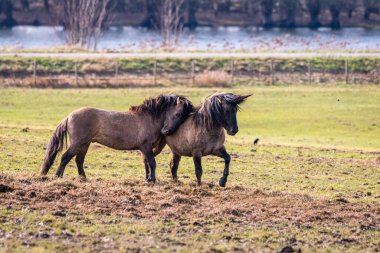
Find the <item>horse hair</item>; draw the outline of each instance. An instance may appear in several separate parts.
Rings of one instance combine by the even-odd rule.
[[[195,124],[197,125],[206,127],[208,129],[213,129],[214,125],[221,122],[221,120],[224,116],[224,114],[221,101],[224,101],[231,106],[235,107],[239,110],[239,104],[245,101],[248,96],[235,95],[231,93],[216,93],[212,95],[207,97],[203,101],[202,105],[196,108],[192,114]]]
[[[172,94],[168,95],[159,95],[158,97],[146,99],[141,105],[137,106],[131,106],[129,110],[130,112],[141,113],[148,113],[156,118],[168,108],[176,104],[178,99],[185,105],[185,109],[186,111],[190,111],[194,108],[192,104],[186,97]]]

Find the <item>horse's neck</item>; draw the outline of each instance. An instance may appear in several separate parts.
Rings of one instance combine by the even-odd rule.
[[[212,127],[207,130],[210,132],[223,132],[224,130],[223,126],[219,123],[217,123],[215,122]]]
[[[197,113],[201,115],[203,123],[204,121],[206,125],[201,125],[195,124],[197,128],[198,128],[203,131],[209,131],[207,132],[216,131],[221,131],[223,130],[223,126],[218,122],[212,122],[211,126],[205,126],[207,125],[207,121],[210,120],[210,121],[212,120],[211,118],[207,119],[207,115],[203,114],[203,113],[198,111]],[[194,117],[196,117],[194,114],[192,120],[194,124],[194,120],[195,121]]]
[[[155,116],[148,114],[150,113],[141,113],[143,114],[139,115],[140,119],[146,122],[150,122],[150,124],[148,126],[152,128],[155,127],[160,128],[160,130],[163,126],[165,121],[165,117],[162,115],[158,117],[153,117]]]

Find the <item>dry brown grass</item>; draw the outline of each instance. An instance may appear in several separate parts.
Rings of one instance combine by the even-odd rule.
[[[201,87],[228,87],[232,86],[232,77],[227,73],[223,71],[206,71],[196,76],[195,81],[195,85]]]
[[[25,174],[21,175],[0,174],[1,183],[0,192],[0,205],[39,210],[53,210],[62,209],[76,212],[108,214],[142,218],[156,217],[163,218],[192,218],[196,217],[213,218],[231,218],[259,222],[286,222],[294,224],[301,223],[320,222],[326,224],[330,222],[342,222],[348,224],[363,224],[380,229],[380,208],[379,204],[351,203],[339,200],[331,201],[313,198],[307,195],[272,192],[264,192],[260,190],[238,186],[223,188],[210,184],[199,187],[166,181],[160,181],[154,186],[138,180],[116,181],[97,179],[83,182],[78,179],[56,179]]]
[[[47,77],[37,77],[36,80],[32,77],[16,78],[9,78],[5,79],[0,83],[0,87],[9,87],[32,88],[119,88],[142,87],[160,87],[164,86],[168,84],[158,80],[155,85],[153,77],[147,76],[130,76],[121,78],[107,77],[103,77],[88,75],[84,77],[80,77],[77,79],[72,76],[64,76],[60,75],[53,78]]]
[[[198,74],[193,83],[190,76],[176,73],[173,74],[169,73],[157,75],[156,80],[152,74],[121,73],[115,79],[114,68],[105,69],[101,64],[86,63],[78,67],[81,71],[77,82],[74,73],[41,73],[35,80],[32,76],[33,71],[31,66],[27,73],[23,74],[20,67],[12,67],[12,71],[18,70],[17,74],[6,75],[0,83],[0,87],[12,87],[55,88],[117,88],[140,87],[161,87],[184,86],[192,85],[196,87],[232,87],[232,78],[228,73],[221,71],[209,71]],[[296,73],[277,73],[273,79],[273,84],[309,84],[309,76]],[[267,74],[255,75],[239,75],[234,78],[234,84],[267,85],[271,85],[271,77]],[[325,73],[313,73],[311,80],[311,84],[322,84],[345,83],[344,75],[331,74]],[[359,84],[380,83],[380,79],[372,75],[356,73],[349,76],[348,84]],[[0,67],[0,72],[9,73],[11,69],[4,65]]]

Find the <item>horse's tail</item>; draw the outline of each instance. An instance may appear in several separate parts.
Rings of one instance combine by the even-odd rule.
[[[49,142],[47,146],[45,155],[44,160],[41,166],[40,173],[40,175],[46,175],[53,164],[58,153],[62,150],[64,146],[65,140],[66,138],[66,147],[67,145],[67,130],[68,118],[66,118],[58,125]]]

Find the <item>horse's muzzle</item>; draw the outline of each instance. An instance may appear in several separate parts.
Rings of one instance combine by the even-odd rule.
[[[227,130],[227,134],[233,136],[237,134],[238,133],[238,129],[232,129],[228,131]]]
[[[166,136],[167,136],[173,133],[174,132],[168,129],[164,128],[161,130],[161,133]]]

